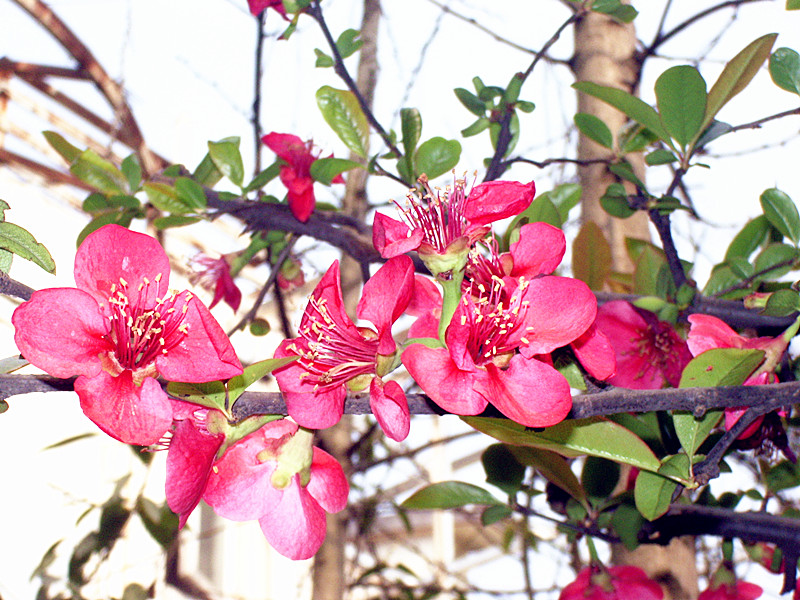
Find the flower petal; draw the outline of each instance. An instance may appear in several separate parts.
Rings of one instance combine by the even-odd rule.
[[[166,499],[171,510],[179,516],[179,526],[182,528],[191,513],[200,501],[212,469],[214,458],[224,439],[224,435],[212,435],[199,427],[190,419],[177,421],[170,442],[166,465]]]
[[[586,332],[571,344],[573,350],[580,363],[593,378],[600,380],[606,380],[614,374],[617,368],[617,363],[614,350],[605,334],[593,323]]]
[[[281,493],[280,499],[274,508],[258,520],[264,535],[271,546],[281,554],[294,560],[310,559],[317,551],[324,540],[326,532],[326,515],[324,510],[305,489],[300,486],[297,474]]]
[[[414,289],[414,269],[413,262],[408,256],[402,255],[390,259],[364,284],[362,294],[357,307],[358,318],[367,320],[375,325],[379,336],[378,353],[387,355],[395,352],[396,346],[391,330],[393,324],[403,313],[408,305]]]
[[[597,307],[595,297],[586,284],[576,279],[552,276],[544,276],[526,282],[529,286],[524,292],[524,301],[529,302],[527,313],[525,317],[526,325],[532,329],[524,336],[529,340],[529,344],[521,346],[522,353],[529,357],[538,354],[546,354],[559,347],[564,346],[575,340],[589,328],[595,318]]]
[[[170,270],[169,260],[164,250],[156,239],[148,235],[131,231],[126,228],[113,224],[104,226],[87,236],[76,253],[74,275],[77,288],[85,290],[101,303],[107,302],[112,295],[112,285],[119,289],[121,279],[127,284],[128,297],[134,299],[139,289],[140,306],[151,307],[155,302],[156,297],[164,296],[168,290]]]
[[[113,345],[103,337],[109,332],[109,322],[103,315],[96,300],[85,292],[72,288],[51,288],[34,292],[30,300],[20,305],[13,313],[12,322],[15,327],[15,341],[22,355],[34,365],[52,375],[63,378],[79,375],[94,377],[100,373],[101,367],[98,355],[112,350]]]
[[[349,493],[349,484],[341,466],[332,456],[319,448],[314,447],[311,469],[311,477],[306,489],[326,512],[333,513],[339,512],[346,507]]]
[[[403,352],[402,361],[413,378],[434,402],[448,412],[461,415],[476,415],[483,411],[487,404],[486,399],[474,390],[475,381],[479,376],[476,370],[471,372],[458,369],[446,348],[429,348],[420,344],[412,344]]]
[[[503,371],[490,362],[486,367],[488,376],[477,380],[475,386],[477,391],[490,401],[499,411],[516,422],[531,427],[546,427],[562,421],[570,411],[572,402],[569,385],[565,377],[552,367],[534,358],[527,359],[521,355],[516,355],[511,360],[508,368]]]
[[[400,385],[394,381],[383,382],[381,378],[375,376],[370,383],[370,406],[373,414],[386,435],[396,441],[402,441],[407,437],[410,427],[410,414],[406,396]]]
[[[546,223],[537,222],[524,225],[520,230],[519,240],[510,246],[510,253],[513,259],[513,268],[511,275],[515,277],[524,276],[527,280],[542,274],[549,274],[556,270],[564,256],[566,245],[566,240],[562,230]]]
[[[188,297],[187,310],[183,318],[183,324],[188,325],[188,332],[178,345],[156,359],[156,367],[159,373],[170,381],[193,382],[205,382],[231,378],[241,374],[243,369],[227,335],[205,305],[196,297],[185,291],[181,293]]]
[[[417,249],[424,239],[424,231],[419,228],[412,230],[404,223],[377,212],[373,222],[373,245],[383,258],[395,257]]]
[[[519,214],[527,208],[534,199],[535,191],[534,181],[527,184],[509,181],[490,181],[478,185],[472,188],[467,198],[464,209],[464,213],[471,226],[487,225],[501,219]]]
[[[118,377],[113,377],[104,371],[92,378],[82,376],[77,379],[74,386],[79,397],[81,407],[86,415],[105,432],[124,443],[146,446],[158,442],[172,424],[172,409],[167,396],[157,381],[147,376],[141,386],[135,386],[130,370],[124,370]]]

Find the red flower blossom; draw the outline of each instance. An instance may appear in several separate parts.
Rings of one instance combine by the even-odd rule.
[[[190,282],[194,285],[198,285],[214,293],[214,297],[208,308],[213,308],[220,300],[224,300],[235,312],[240,306],[242,294],[238,287],[233,280],[230,270],[231,266],[227,259],[223,256],[217,259],[213,259],[203,254],[199,254],[190,260],[190,266],[194,269],[194,273],[190,276]]]
[[[313,189],[314,180],[310,176],[311,165],[320,157],[312,152],[313,144],[310,140],[305,142],[295,135],[272,132],[262,137],[262,141],[286,163],[280,167],[280,178],[288,191],[288,204],[294,216],[301,222],[306,222],[315,208],[315,197]],[[331,181],[335,183],[344,183],[342,176],[338,175]]]
[[[627,301],[615,300],[599,306],[595,323],[598,329],[607,337],[615,351],[617,368],[616,373],[607,380],[615,386],[634,389],[659,389],[668,384],[674,387],[679,385],[682,372],[692,357],[686,342],[678,335],[671,324],[658,320],[651,312],[638,309]]]
[[[312,448],[310,433],[285,419],[271,422],[232,446],[215,465],[210,476],[203,498],[220,516],[237,521],[257,519],[268,541],[278,552],[292,559],[304,559],[312,557],[324,540],[326,529],[326,512],[334,513],[344,509],[350,488],[341,467],[333,457],[316,447]]]
[[[712,584],[709,588],[701,592],[698,597],[698,600],[754,600],[760,597],[763,592],[762,588],[758,585],[743,581],[738,580],[732,583],[722,582],[717,585]]]
[[[172,424],[172,410],[167,396],[155,378],[159,374],[169,380],[199,382],[226,379],[242,373],[242,367],[226,335],[205,306],[188,291],[172,294],[168,292],[169,260],[155,238],[115,225],[106,225],[87,237],[77,251],[74,273],[77,288],[53,288],[34,292],[32,298],[18,307],[13,316],[16,344],[28,361],[52,375],[64,378],[78,375],[75,386],[84,413],[108,434],[126,443],[145,445],[156,443]]]
[[[374,324],[377,331],[354,325],[345,311],[340,286],[338,261],[333,264],[322,278],[310,297],[299,328],[299,337],[282,341],[275,354],[276,357],[301,356],[297,360],[275,371],[275,376],[286,402],[289,415],[302,426],[317,429],[329,427],[341,420],[347,391],[359,391],[369,386],[372,412],[387,435],[398,441],[406,438],[409,428],[409,411],[404,392],[397,382],[380,379],[394,360],[396,345],[391,333],[391,327],[407,306],[413,290],[413,264],[410,258],[402,256],[388,260],[365,285],[357,309],[358,317]]]
[[[638,567],[623,565],[610,567],[607,569],[595,566],[587,567],[580,572],[575,580],[564,588],[559,596],[559,600],[661,600],[663,596],[663,590],[656,582],[648,578],[645,572]]]
[[[377,212],[373,226],[373,244],[385,259],[416,250],[432,274],[458,271],[464,267],[471,246],[488,233],[490,223],[519,213],[529,206],[535,194],[535,183],[524,184],[516,182],[494,181],[477,185],[467,194],[465,180],[455,180],[453,187],[434,192],[428,185],[426,177],[419,179],[427,191],[424,197],[408,195],[408,207],[404,208],[395,202],[401,214],[402,222]]]
[[[282,0],[248,0],[249,9],[252,15],[258,17],[262,12],[268,8],[272,8],[282,15],[284,19],[288,20]]]
[[[490,287],[473,281],[459,304],[445,333],[446,348],[432,348],[414,343],[403,352],[402,360],[412,377],[437,404],[452,413],[464,415],[480,414],[489,402],[508,417],[526,426],[543,427],[560,422],[571,409],[571,396],[567,380],[548,363],[549,357],[538,358],[577,339],[592,323],[596,310],[596,299],[584,283],[574,279],[551,276],[541,276],[529,281],[523,278],[509,283],[499,278],[494,279]]]

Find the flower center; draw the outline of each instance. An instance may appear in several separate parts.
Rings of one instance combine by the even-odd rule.
[[[529,302],[522,299],[523,293],[528,286],[528,282],[521,278],[518,286],[509,296],[504,280],[493,275],[490,283],[472,282],[461,300],[468,309],[462,313],[461,319],[462,325],[469,323],[471,333],[468,346],[471,355],[478,365],[491,361],[502,367],[506,365],[511,356],[521,343],[528,343],[525,333],[533,328],[525,326],[525,315],[528,309]]]
[[[113,358],[119,370],[129,369],[135,372],[143,370],[154,371],[154,362],[158,356],[165,355],[182,341],[188,333],[188,324],[183,321],[193,294],[187,291],[177,295],[169,294],[161,298],[157,296],[153,307],[148,309],[146,300],[151,283],[146,277],[136,290],[130,290],[126,281],[120,277],[120,285],[112,285],[111,294],[108,300],[111,325],[111,330],[107,337],[114,346]],[[161,273],[155,277],[156,291],[160,287]]]
[[[424,232],[424,240],[434,248],[438,253],[443,254],[451,242],[463,236],[469,222],[464,215],[467,195],[465,191],[466,181],[456,179],[453,186],[446,186],[443,191],[437,188],[435,192],[429,185],[427,177],[423,175],[419,179],[425,190],[424,196],[419,194],[415,189],[407,196],[408,204],[404,207],[394,201],[402,218],[411,230],[420,229]]]
[[[336,387],[360,376],[375,374],[377,366],[377,354],[378,342],[377,335],[371,330],[360,330],[353,326],[342,326],[332,317],[325,299],[318,299],[312,294],[299,333],[307,342],[307,351],[293,343],[287,348],[300,356],[298,363],[307,371],[306,376],[310,377],[317,387]]]

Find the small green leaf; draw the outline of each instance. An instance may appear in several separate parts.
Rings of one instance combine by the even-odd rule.
[[[208,142],[209,156],[218,170],[234,184],[241,187],[244,177],[244,168],[241,154],[239,148],[239,138],[234,138],[216,142]]]
[[[70,167],[70,172],[84,182],[101,192],[108,194],[124,194],[127,182],[123,173],[111,163],[102,158],[91,150],[85,150],[74,160]]]
[[[800,215],[794,202],[787,194],[776,188],[772,188],[763,192],[760,197],[760,202],[765,216],[771,225],[777,229],[780,233],[791,240],[796,246],[800,240]]]
[[[777,86],[785,90],[796,94],[800,94],[800,54],[793,50],[788,48],[783,47],[778,49],[770,56],[769,63],[769,71],[773,81]]]
[[[522,425],[506,419],[500,419],[477,417],[460,417],[470,426],[505,443],[546,449],[568,457],[573,457],[583,454],[604,457],[614,461],[632,465],[642,469],[656,471],[661,463],[646,443],[629,430],[609,420],[596,418],[563,421],[540,432],[531,431]]]
[[[192,403],[226,412],[226,389],[224,383],[220,381],[212,381],[214,382],[200,383],[169,382],[167,385],[167,393],[175,397],[183,400]]]
[[[800,484],[800,469],[797,464],[793,464],[788,461],[783,461],[773,466],[766,472],[766,481],[768,489],[773,493],[796,487]]]
[[[521,464],[535,468],[540,475],[569,494],[588,510],[590,505],[583,487],[571,469],[569,462],[559,454],[545,449],[520,446],[507,446]]]
[[[43,135],[52,148],[65,159],[67,163],[72,164],[82,153],[82,151],[68,142],[58,133],[51,131],[44,131]]]
[[[415,108],[404,108],[400,110],[401,121],[402,143],[406,157],[412,157],[421,136],[422,126],[422,119],[419,110]]]
[[[481,522],[484,526],[488,526],[507,518],[513,514],[513,510],[509,506],[503,505],[494,505],[486,508],[481,514]]]
[[[480,117],[470,125],[466,128],[462,129],[460,132],[463,137],[470,137],[478,134],[484,131],[490,127],[491,122],[488,118],[484,117]]]
[[[639,544],[638,537],[644,520],[640,513],[634,507],[627,503],[622,503],[614,511],[612,517],[611,524],[614,530],[620,538],[623,545],[629,550],[633,550],[637,548]]]
[[[484,101],[464,88],[455,88],[454,92],[458,99],[467,110],[479,117],[485,116],[486,112],[486,105]]]
[[[650,166],[669,164],[676,161],[678,159],[672,151],[661,148],[663,149],[658,149],[648,154],[645,158],[645,162]]]
[[[473,504],[490,506],[503,504],[490,493],[484,489],[471,484],[455,481],[435,483],[418,490],[399,505],[405,509],[444,509],[455,508]]]
[[[656,134],[660,138],[671,145],[670,136],[662,124],[657,112],[649,105],[637,97],[617,88],[584,81],[575,83],[572,87],[581,92],[586,93],[603,101],[618,109],[630,118]]]
[[[249,326],[249,330],[251,335],[258,336],[265,336],[271,331],[271,327],[269,322],[265,319],[257,318],[250,322]]]
[[[714,267],[710,276],[703,290],[703,294],[707,296],[718,296],[721,292],[739,284],[742,280],[734,274],[727,264],[722,264]],[[727,299],[739,299],[749,294],[750,287],[743,289],[737,289],[726,293],[719,297]]]
[[[581,481],[586,492],[590,496],[600,499],[608,498],[612,494],[618,483],[621,470],[619,464],[604,458],[590,456],[586,458],[581,474]]]
[[[702,129],[708,126],[723,106],[746,87],[757,73],[761,66],[768,58],[778,34],[769,34],[759,38],[752,42],[729,61],[708,93],[705,118],[702,125]]]
[[[570,211],[580,203],[582,192],[582,188],[580,184],[574,183],[566,183],[558,185],[550,191],[541,194],[549,199],[557,209],[561,217],[561,223],[567,222]]]
[[[415,163],[418,174],[427,174],[429,179],[434,179],[453,169],[457,165],[460,158],[461,150],[461,144],[456,140],[447,140],[441,137],[434,137],[422,143],[415,153]]]
[[[613,137],[612,133],[606,124],[600,119],[594,115],[586,113],[578,113],[573,116],[575,124],[581,133],[602,146],[609,149],[613,149]]]
[[[771,294],[767,300],[766,305],[762,313],[763,315],[782,317],[791,315],[800,310],[800,296],[797,291],[790,289],[780,289]]]
[[[157,229],[162,230],[175,227],[180,227],[194,224],[203,220],[199,217],[181,215],[170,215],[163,217],[159,217],[153,220],[153,224]]]
[[[45,246],[37,242],[33,235],[23,228],[15,224],[4,221],[0,223],[0,247],[10,252],[34,263],[49,273],[54,274],[56,269],[54,260]]]
[[[207,199],[203,187],[190,178],[184,177],[178,177],[175,181],[175,189],[179,200],[189,207],[197,211],[206,208],[207,204]]]
[[[800,0],[786,0],[786,10],[800,10]]]
[[[725,258],[727,260],[733,257],[741,257],[747,259],[763,243],[767,240],[770,229],[770,224],[765,216],[760,215],[748,222],[734,238],[726,251]]]
[[[586,221],[579,231],[573,243],[573,273],[574,277],[584,282],[593,290],[602,290],[611,272],[612,259],[611,247],[602,230],[594,221]]]
[[[366,158],[366,148],[368,144],[369,126],[355,95],[348,90],[340,90],[327,86],[323,86],[316,91],[317,104],[325,120],[328,124],[349,149],[359,156]]]
[[[192,209],[179,199],[175,188],[167,184],[159,182],[148,182],[142,186],[151,204],[160,210],[178,215],[193,212]]]
[[[798,257],[798,250],[794,246],[782,243],[774,243],[769,245],[756,256],[754,267],[756,273],[763,273],[757,280],[775,280],[793,269]]]
[[[0,359],[0,373],[5,374],[9,374],[31,363],[18,355]]]
[[[223,175],[221,171],[216,166],[209,153],[207,153],[198,165],[192,175],[193,179],[202,185],[207,187],[212,188],[222,179]]]
[[[250,365],[244,368],[243,374],[230,379],[227,386],[230,406],[252,384],[273,372],[275,370],[297,360],[298,356],[292,356],[290,357],[266,359]]]
[[[690,456],[694,456],[698,449],[707,438],[710,433],[720,420],[723,414],[723,410],[709,410],[702,417],[696,418],[691,412],[685,411],[675,411],[673,415],[673,424],[677,435],[685,452]]]
[[[332,67],[335,63],[334,59],[330,56],[321,50],[315,47],[314,52],[316,56],[315,67],[320,68],[327,68]]]
[[[633,286],[635,294],[644,295],[661,296],[658,283],[659,277],[659,273],[662,267],[667,265],[666,257],[660,249],[648,245],[643,248],[641,253],[634,264]]]
[[[677,487],[678,483],[655,473],[643,471],[637,475],[634,491],[635,506],[644,518],[651,521],[665,514],[671,503],[673,494]]]
[[[325,185],[331,185],[334,178],[346,171],[358,168],[365,168],[360,163],[345,159],[329,157],[315,160],[311,165],[310,170],[310,174],[313,179]]]
[[[245,194],[257,189],[263,188],[268,183],[278,176],[282,165],[282,160],[278,159],[254,177],[254,178],[243,190]]]
[[[141,184],[142,172],[139,160],[136,154],[130,154],[121,162],[121,171],[127,180],[130,192],[135,193],[139,188]]]
[[[486,482],[497,487],[507,494],[512,495],[521,489],[526,469],[515,456],[509,447],[503,444],[492,444],[485,449],[481,456],[481,460],[486,476]]]
[[[634,172],[632,166],[626,161],[623,162],[611,164],[608,169],[620,178],[630,182],[646,193],[647,188],[643,181]]]
[[[682,148],[686,147],[692,140],[699,136],[705,115],[706,105],[706,83],[695,67],[684,65],[679,65],[666,70],[656,81],[655,88],[657,103],[662,122],[666,129]]]
[[[364,41],[357,38],[362,34],[359,30],[353,29],[346,29],[341,33],[337,39],[336,44],[337,49],[342,58],[347,58],[352,55],[361,48]]]
[[[679,387],[683,388],[698,387],[711,387],[741,385],[764,359],[764,351],[753,349],[729,348],[715,348],[706,351],[696,357],[684,368],[681,378]]]
[[[734,256],[724,262],[726,263],[734,274],[741,279],[745,279],[751,277],[754,273],[754,265],[744,257]]]
[[[615,217],[623,219],[627,218],[635,214],[636,210],[632,209],[629,204],[627,193],[624,186],[618,183],[614,183],[609,185],[605,193],[600,199],[601,207],[609,214]]]

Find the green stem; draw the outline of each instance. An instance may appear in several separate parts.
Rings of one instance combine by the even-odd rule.
[[[443,289],[443,301],[438,333],[441,341],[445,343],[445,332],[462,297],[461,285],[464,277],[463,269],[452,273],[452,278],[445,280],[437,276],[437,280]]]

